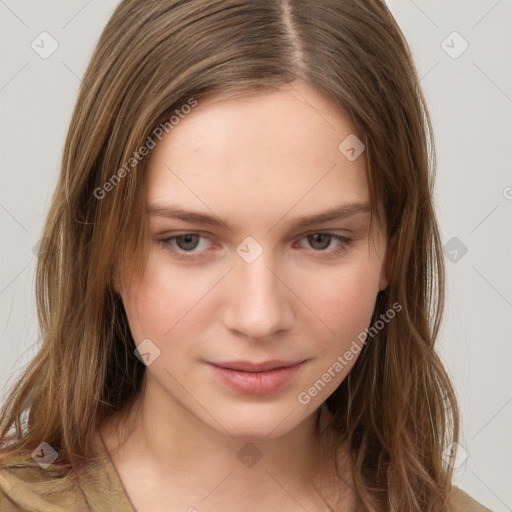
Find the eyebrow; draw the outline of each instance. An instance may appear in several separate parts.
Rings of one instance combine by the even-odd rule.
[[[215,214],[212,215],[200,212],[185,209],[172,204],[153,203],[148,206],[147,211],[150,215],[180,220],[191,223],[213,226],[224,226],[233,231],[232,227]],[[331,221],[338,220],[358,214],[370,212],[371,207],[369,202],[352,202],[350,203],[342,204],[320,213],[300,216],[294,219],[290,226],[291,230],[301,227],[306,227]],[[283,216],[276,224],[284,218]]]

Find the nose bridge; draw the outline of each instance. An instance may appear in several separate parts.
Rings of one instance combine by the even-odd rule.
[[[284,287],[274,273],[274,259],[269,251],[263,251],[253,260],[245,259],[243,254],[235,259],[235,267],[230,274],[229,295],[225,320],[227,327],[237,330],[254,339],[266,337],[280,330],[290,328],[293,320],[293,313]],[[249,246],[249,251],[255,249]]]

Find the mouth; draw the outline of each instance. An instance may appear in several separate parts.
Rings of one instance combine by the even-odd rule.
[[[214,376],[219,382],[237,392],[250,395],[261,395],[275,392],[283,387],[290,382],[300,369],[305,361],[304,360],[294,361],[273,360],[259,363],[247,361],[238,361],[207,363],[212,371]]]
[[[209,363],[222,368],[247,372],[264,372],[282,368],[288,368],[304,362],[303,360],[292,361],[278,360],[270,360],[272,361],[261,362],[259,363],[248,361],[215,362]]]

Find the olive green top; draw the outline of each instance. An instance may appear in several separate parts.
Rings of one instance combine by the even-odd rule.
[[[51,464],[46,470],[37,463],[17,467],[7,465],[0,467],[0,512],[84,512],[88,511],[103,512],[136,512],[126,492],[99,433],[95,433],[94,442],[94,454],[98,459],[90,463],[77,479],[70,472],[66,473],[58,469],[52,469]],[[491,512],[488,508],[484,507],[458,488],[453,487],[453,512]]]

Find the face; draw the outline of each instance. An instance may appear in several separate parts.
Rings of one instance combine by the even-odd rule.
[[[364,150],[358,158],[338,145],[355,131],[345,117],[329,102],[305,85],[298,84],[235,99],[215,99],[198,105],[153,149],[148,162],[148,209],[151,249],[145,273],[137,279],[117,278],[115,285],[123,300],[134,339],[147,362],[147,390],[168,414],[185,416],[238,439],[276,438],[290,431],[312,415],[343,380],[357,359],[354,341],[361,347],[361,332],[369,326],[378,291],[386,287],[384,226],[375,225],[369,233],[369,197]]]

